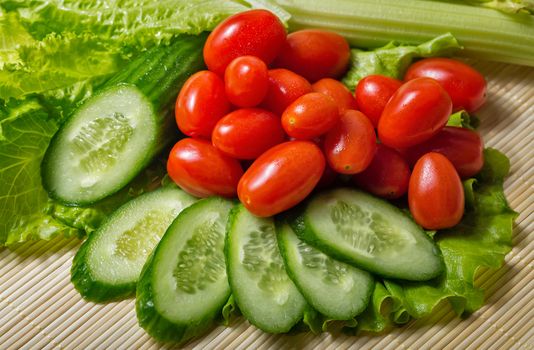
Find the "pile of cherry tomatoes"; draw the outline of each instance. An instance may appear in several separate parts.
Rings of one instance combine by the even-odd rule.
[[[188,137],[177,142],[170,154],[167,167],[170,177],[187,192],[200,197],[216,195],[239,198],[249,211],[259,216],[271,216],[293,207],[305,198],[317,187],[326,187],[335,183],[338,174],[350,175],[355,185],[378,196],[390,199],[399,198],[408,193],[408,203],[415,220],[426,229],[438,229],[452,226],[458,223],[464,213],[464,195],[461,179],[475,175],[483,165],[483,145],[480,136],[472,130],[446,126],[450,114],[461,109],[472,112],[478,109],[485,100],[486,82],[479,73],[462,62],[443,58],[424,59],[412,65],[402,81],[379,75],[367,76],[356,85],[354,94],[338,80],[348,69],[350,54],[349,45],[341,35],[320,30],[301,30],[287,35],[284,27],[275,15],[265,10],[252,10],[229,17],[210,34],[204,48],[204,59],[208,69],[192,75],[181,89],[176,104],[176,119],[179,129]]]

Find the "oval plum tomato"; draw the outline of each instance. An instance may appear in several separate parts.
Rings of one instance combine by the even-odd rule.
[[[346,110],[351,109],[356,110],[356,102],[354,97],[349,89],[342,83],[336,80],[329,78],[325,78],[318,81],[312,85],[312,89],[316,92],[322,93],[326,95],[331,97],[335,102],[338,107],[340,114],[343,114]]]
[[[178,127],[184,134],[193,137],[200,137],[209,138],[217,121],[229,112],[231,107],[226,96],[223,80],[213,73],[209,71],[200,71],[191,76],[182,87],[176,102],[175,116]]]
[[[324,152],[329,165],[338,173],[347,174],[355,174],[365,170],[372,160],[376,151],[376,137],[374,129],[371,123],[365,115],[358,111],[348,110],[341,116],[340,120],[335,127],[326,134],[324,142]]]
[[[266,97],[261,105],[265,108],[273,112],[278,115],[281,115],[286,108],[299,97],[305,94],[313,91],[310,83],[304,78],[297,74],[285,69],[273,69],[268,72],[269,80],[269,85]]]
[[[171,179],[186,192],[198,197],[205,197],[213,195],[218,195],[227,197],[231,197],[235,196],[238,182],[243,173],[240,163],[236,160],[230,157],[225,155],[215,148],[209,141],[200,139],[184,138],[176,143],[170,153],[167,163],[167,171]]]
[[[447,92],[451,98],[454,112],[463,109],[470,113],[474,112],[480,108],[485,101],[486,95],[486,82],[483,76],[477,71],[465,63],[456,60],[445,58],[428,58],[417,62],[410,66],[404,77],[406,81],[421,77],[428,77],[437,80]]]
[[[407,82],[402,85],[389,100],[380,118],[378,126],[378,133],[380,141],[391,148],[403,148],[410,147],[423,142],[429,139],[441,130],[446,124],[452,109],[452,104],[450,98],[446,92],[437,81],[430,78],[418,78]]]
[[[205,62],[209,70],[222,76],[228,64],[234,59],[240,56],[250,55],[258,57],[268,65],[277,57],[285,43],[286,37],[285,28],[278,18],[272,13],[266,10],[258,9],[239,13],[229,17],[221,23],[210,33],[205,44],[203,52]]]
[[[309,195],[317,184],[323,173],[325,165],[325,159],[319,147],[311,141],[290,141],[275,146],[260,156],[247,170],[239,182],[238,189],[238,195],[240,200],[251,213],[263,217],[275,215],[296,205]]]
[[[402,82],[396,79],[381,75],[369,75],[360,80],[357,85],[355,91],[355,97],[358,111],[359,110],[370,119],[374,127],[377,128],[380,117],[386,105],[389,100],[402,84]]]
[[[324,78],[339,78],[347,69],[350,57],[350,50],[347,41],[341,36],[335,33],[322,30],[312,29],[307,29],[294,32],[288,35],[286,43],[274,64],[277,67],[289,69],[303,76],[311,82]]]
[[[467,129],[459,127],[451,127],[447,126],[429,140],[421,144],[402,150],[403,154],[412,167],[420,157],[425,154],[431,152],[441,153],[449,159],[454,166],[461,178],[468,178],[477,174],[482,168],[484,162],[483,151],[483,140],[477,132]]]
[[[410,176],[410,169],[408,164],[398,152],[382,144],[378,144],[376,154],[367,168],[362,172],[353,176],[353,181],[360,187],[371,193],[384,198],[391,199],[399,198],[407,192]]]
[[[282,128],[280,118],[274,114],[265,110],[254,108],[248,109],[241,109],[231,112],[220,120],[215,127],[212,136],[212,142],[214,146],[224,153],[232,157],[240,159],[255,159],[267,150],[275,145],[285,141],[285,134]]]
[[[288,135],[297,139],[312,139],[325,133],[333,127],[339,119],[339,113],[338,108],[332,98],[321,93],[309,93],[300,97],[287,107],[283,113],[281,118],[283,127]]]
[[[459,223],[464,213],[464,191],[462,183],[453,165],[446,157],[439,153],[431,152],[422,156],[417,162],[410,177],[408,193],[408,200],[410,211],[416,222],[426,229],[440,229],[449,228]]]
[[[268,79],[268,71],[267,67],[263,61],[253,56],[242,56],[233,60],[226,68],[224,77],[226,94],[230,102],[235,105],[241,107],[253,107],[259,104],[264,98],[267,92],[269,84]]]

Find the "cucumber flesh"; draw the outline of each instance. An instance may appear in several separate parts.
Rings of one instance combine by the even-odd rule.
[[[332,320],[348,320],[353,318],[364,310],[369,302],[374,286],[374,280],[371,274],[365,271],[335,260],[299,239],[288,224],[284,222],[277,222],[277,233],[278,243],[289,275],[309,304],[320,313]]]
[[[261,218],[253,216],[241,205],[237,205],[231,213],[228,225],[225,249],[229,282],[236,302],[244,316],[255,326],[266,332],[273,333],[280,333],[289,331],[302,317],[307,303],[287,274],[284,267],[283,261],[277,246],[274,220],[270,218]]]
[[[289,223],[302,240],[333,257],[368,271],[386,277],[417,281],[430,280],[443,272],[444,266],[440,251],[432,240],[415,222],[399,209],[386,201],[357,190],[342,188],[321,193],[313,197],[307,204],[302,213]]]
[[[164,233],[179,212],[193,203],[195,198],[187,194],[175,186],[171,185],[142,195],[128,202],[116,210],[102,225],[96,232],[92,233],[82,245],[74,258],[71,273],[71,280],[75,287],[86,300],[97,302],[104,302],[122,299],[135,294],[135,288],[145,261]]]
[[[201,200],[182,211],[168,229],[143,268],[137,289],[136,309],[139,323],[151,336],[160,341],[184,342],[204,332],[211,326],[230,296],[230,290],[226,273],[224,254],[225,227],[229,213],[233,205],[231,201],[216,197]]]

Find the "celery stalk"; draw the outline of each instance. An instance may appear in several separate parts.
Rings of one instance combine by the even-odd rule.
[[[289,24],[291,30],[314,27],[335,31],[347,38],[351,45],[359,47],[376,48],[393,40],[408,44],[419,44],[447,32],[451,32],[465,49],[459,54],[469,57],[530,66],[534,66],[534,16],[523,14],[506,14],[493,9],[471,6],[466,4],[424,0],[327,0],[323,1],[295,0],[277,0],[275,1],[292,15]]]

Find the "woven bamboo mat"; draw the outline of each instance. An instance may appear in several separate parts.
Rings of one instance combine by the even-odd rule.
[[[499,270],[484,270],[479,273],[476,282],[486,290],[486,305],[466,320],[457,319],[447,305],[442,305],[427,319],[417,321],[379,336],[350,336],[325,334],[318,336],[303,334],[292,336],[266,334],[252,327],[242,318],[232,324],[230,328],[218,327],[203,337],[183,347],[199,349],[347,349],[534,349],[534,274],[533,270],[534,252],[534,187],[532,183],[534,172],[534,68],[484,62],[473,62],[489,81],[489,102],[478,114],[481,120],[480,130],[487,145],[503,151],[511,159],[512,171],[505,183],[505,192],[512,208],[521,213],[514,226],[513,251],[507,255],[505,265]],[[50,349],[55,348],[78,349],[153,349],[164,347],[153,341],[137,324],[133,300],[105,305],[99,305],[83,301],[69,282],[71,261],[79,245],[77,240],[57,240],[27,244],[12,249],[0,248],[0,349]]]

